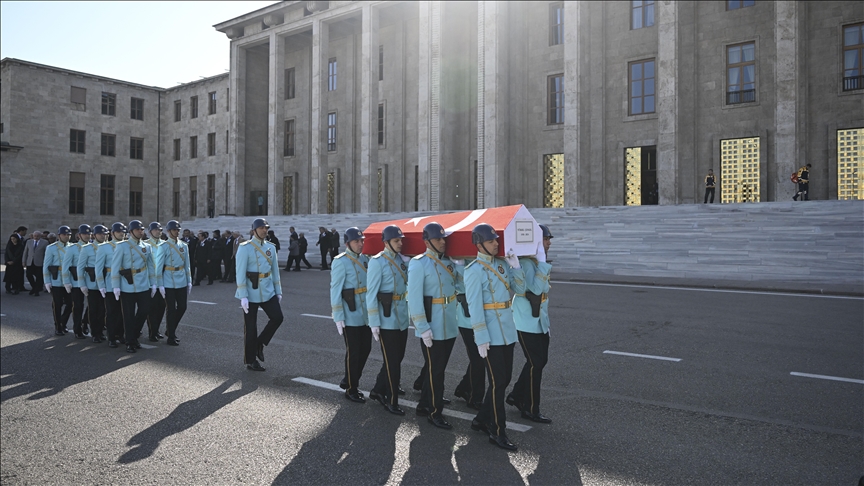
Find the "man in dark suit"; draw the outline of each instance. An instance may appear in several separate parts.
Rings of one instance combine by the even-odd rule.
[[[195,258],[197,249],[200,242],[192,233],[189,229],[184,229],[183,236],[182,240],[187,244],[188,249],[191,268],[190,269],[193,282],[195,281],[196,272],[197,268],[197,263]]]
[[[26,275],[31,287],[30,295],[39,296],[44,284],[42,267],[48,242],[42,238],[43,234],[39,232],[34,232],[32,238],[25,242],[24,252],[22,260],[23,264],[26,268]]]
[[[213,283],[213,277],[210,273],[210,255],[211,251],[210,247],[211,243],[207,237],[207,232],[201,231],[199,233],[197,247],[195,254],[196,269],[196,278],[193,285],[198,286],[203,278],[207,275],[209,281],[208,285]]]
[[[308,241],[305,237],[305,233],[301,232],[298,239],[299,245],[299,257],[301,262],[305,263],[307,269],[311,269],[312,265],[308,261],[305,256],[308,249]]]
[[[213,230],[212,237],[209,241],[210,252],[208,258],[210,262],[210,267],[209,271],[210,283],[214,280],[222,280],[222,270],[221,266],[222,260],[222,250],[224,243],[220,230]]]
[[[234,244],[235,238],[233,234],[230,230],[225,230],[225,237],[221,247],[222,257],[225,268],[221,282],[226,283],[234,282],[235,269],[233,264]]]
[[[316,246],[319,246],[321,257],[321,270],[328,270],[327,257],[329,252],[331,240],[331,236],[329,232],[323,227],[319,227],[319,235],[317,243],[316,241]]]

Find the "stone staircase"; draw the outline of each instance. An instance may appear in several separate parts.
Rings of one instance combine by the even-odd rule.
[[[621,206],[551,209],[530,209],[537,222],[548,224],[555,237],[549,254],[557,274],[573,274],[572,278],[645,279],[687,279],[711,282],[722,280],[742,282],[786,282],[786,288],[826,285],[840,285],[864,290],[864,201],[791,201],[751,204],[730,204],[625,207]],[[319,226],[334,227],[342,234],[348,226],[364,228],[374,222],[435,214],[431,212],[409,213],[330,214],[312,215],[268,216],[268,221],[278,237],[287,243],[290,225],[305,233],[314,254]],[[253,217],[219,217],[185,222],[186,227],[211,231],[215,228],[248,231]]]

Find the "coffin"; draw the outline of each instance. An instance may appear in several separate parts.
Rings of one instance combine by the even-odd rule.
[[[405,235],[402,254],[413,256],[424,252],[426,248],[422,236],[423,227],[430,222],[437,222],[443,226],[448,236],[447,241],[446,255],[455,258],[475,257],[478,253],[472,242],[471,233],[474,227],[481,223],[491,224],[499,236],[499,256],[504,256],[510,248],[519,256],[535,255],[538,245],[542,240],[542,232],[538,224],[524,205],[509,206],[435,215],[373,223],[364,230],[365,241],[363,254],[374,255],[384,249],[384,244],[381,238],[382,229],[390,225],[397,225]]]

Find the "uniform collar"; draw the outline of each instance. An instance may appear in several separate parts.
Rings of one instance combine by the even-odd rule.
[[[494,259],[495,258],[491,256],[481,252],[478,252],[477,259],[480,260],[491,263]]]
[[[263,239],[259,239],[257,235],[256,235],[252,237],[254,238],[253,239],[259,246],[264,244],[267,241]]]
[[[385,244],[385,247],[384,252],[389,256],[394,258],[400,254],[397,254],[397,253],[393,251]]]
[[[354,252],[348,248],[346,248],[345,252],[355,257],[359,257],[359,254]]]
[[[125,241],[128,241],[133,244],[135,244],[137,245],[141,243],[141,240],[136,239],[135,237],[130,235],[128,239]]]
[[[149,239],[150,243],[156,245],[161,244],[162,241],[161,238],[155,238],[151,236]]]

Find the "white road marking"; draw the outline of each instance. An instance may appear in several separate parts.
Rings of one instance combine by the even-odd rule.
[[[625,284],[561,281],[551,281],[551,283],[558,284],[577,285],[596,286],[623,287],[652,289],[675,290],[726,293],[737,293],[759,295],[806,297],[833,299],[858,300],[864,300],[864,297],[830,295],[800,293],[738,290],[724,289],[718,289],[698,288],[667,286],[651,285]]]
[[[602,354],[609,354],[625,356],[644,358],[678,362],[682,360],[678,358],[665,357],[660,356],[640,354],[614,351],[606,350]]]
[[[154,349],[158,347],[153,345],[143,344],[139,343],[142,348],[147,349]]]
[[[0,314],[0,317],[6,317],[6,314]]]
[[[328,316],[312,314],[301,314],[301,316],[313,317],[318,318],[328,319],[332,319],[332,316]]]
[[[816,374],[812,374],[796,372],[790,372],[790,375],[795,376],[813,378],[829,380],[845,382],[855,383],[864,385],[864,380],[823,375]]]
[[[194,300],[190,300],[187,302],[192,303],[196,303],[208,305],[217,305],[217,303],[201,301]]]
[[[298,382],[330,390],[344,392],[338,385],[303,377],[298,377],[291,380]],[[474,419],[475,415],[457,411],[446,409],[441,413],[444,415],[470,421]],[[511,422],[507,421],[506,424],[507,429],[521,432],[525,432],[531,429],[531,426]],[[399,398],[399,404],[404,408],[408,407],[412,408],[416,408],[419,403],[412,401]],[[367,397],[369,392],[362,391]]]

